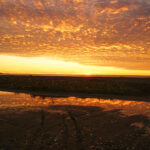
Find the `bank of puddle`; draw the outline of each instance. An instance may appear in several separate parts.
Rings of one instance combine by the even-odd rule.
[[[92,98],[88,98],[68,97],[50,97],[34,96],[30,95],[32,94],[20,93],[8,92],[0,91],[0,108],[2,109],[7,108],[8,110],[11,108],[21,108],[31,109],[31,107],[34,109],[45,106],[55,106],[59,105],[64,106],[83,106],[87,107],[91,106],[100,107],[104,109],[104,111],[108,111],[112,110],[117,109],[125,115],[131,116],[132,115],[144,115],[148,117],[150,117],[150,102],[146,102],[142,101],[136,101],[132,100],[110,99]]]

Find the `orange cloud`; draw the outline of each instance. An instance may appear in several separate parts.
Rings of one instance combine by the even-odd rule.
[[[60,1],[52,0],[15,0],[11,1],[5,0],[0,0],[0,7],[0,53],[10,55],[10,54],[22,56],[49,56],[51,57],[69,61],[74,61],[83,64],[111,66],[138,70],[136,69],[149,70],[150,68],[150,37],[149,39],[150,31],[150,3],[146,0],[105,0],[101,1],[97,0],[58,0]]]

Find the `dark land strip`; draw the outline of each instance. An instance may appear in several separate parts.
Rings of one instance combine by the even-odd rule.
[[[150,101],[150,78],[142,78],[120,77],[64,77],[58,76],[54,77],[48,76],[25,76],[17,75],[19,76],[13,75],[0,75],[0,90],[3,91],[9,91],[19,93],[28,93],[32,95],[33,96],[54,97],[67,97],[72,96],[84,98],[89,97],[93,98],[116,99],[133,100],[137,100]]]

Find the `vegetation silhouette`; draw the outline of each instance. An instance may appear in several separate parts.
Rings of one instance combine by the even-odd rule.
[[[62,93],[66,92],[67,93],[74,93],[93,94],[99,94],[112,95],[133,96],[150,96],[150,78],[145,78],[117,77],[71,77],[53,76],[55,77],[49,76],[29,76],[5,75],[1,75],[0,78],[0,89],[3,90],[15,90],[32,91],[36,91],[38,92],[43,91],[51,93]]]

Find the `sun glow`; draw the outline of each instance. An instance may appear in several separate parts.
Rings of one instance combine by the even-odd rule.
[[[61,60],[57,60],[49,58],[43,57],[24,57],[14,56],[0,55],[0,69],[1,73],[5,73],[22,74],[51,74],[55,75],[59,74],[68,75],[83,75],[87,76],[96,75],[149,75],[150,73],[150,71],[140,70],[128,70],[121,68],[100,66],[84,65],[80,64],[76,62],[66,62]]]
[[[86,73],[97,74],[134,74],[138,75],[149,74],[150,70],[150,22],[150,2],[146,2],[149,0],[104,0],[102,1],[98,0],[0,0],[0,55],[7,55],[28,56],[25,58],[11,56],[12,64],[14,65],[9,64],[10,67],[19,66],[15,68],[8,68],[8,64],[9,60],[2,60],[6,64],[0,64],[2,69],[1,71],[11,72],[38,73],[59,73],[80,74],[85,75]],[[14,64],[15,61],[22,64]],[[53,58],[59,58],[58,60],[54,60]],[[56,71],[57,67],[59,70]]]
[[[85,76],[91,76],[93,74],[89,73],[85,73]]]

